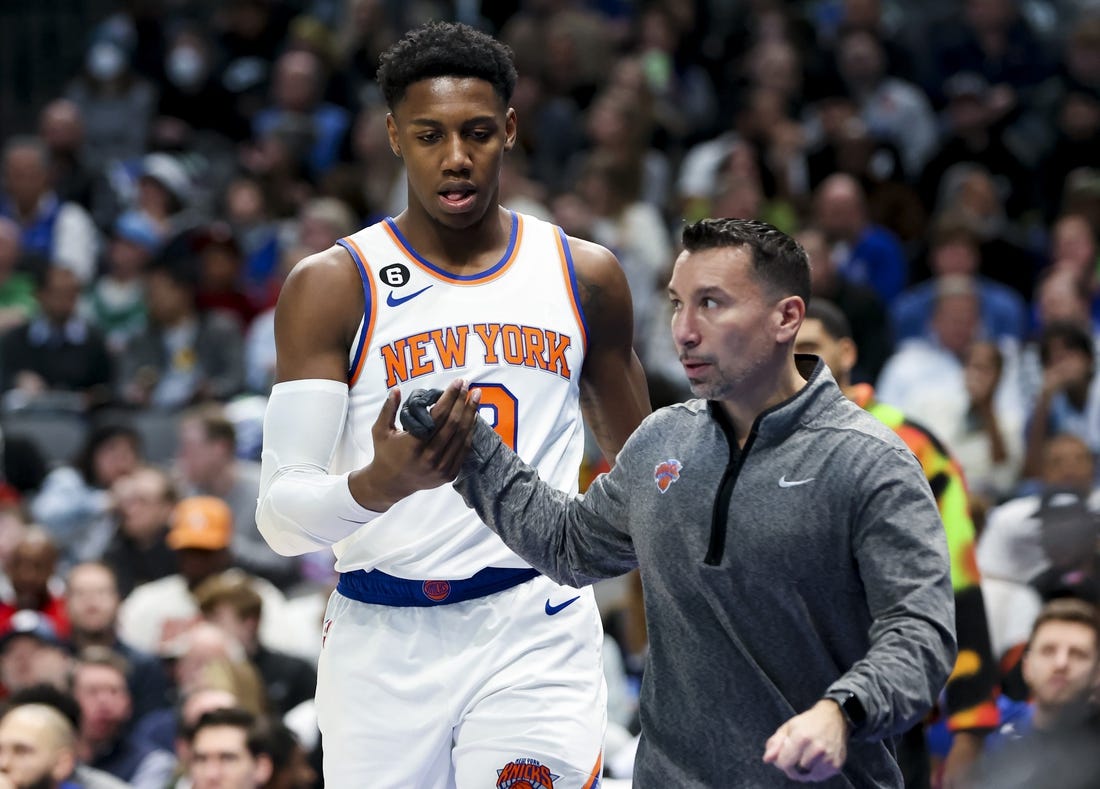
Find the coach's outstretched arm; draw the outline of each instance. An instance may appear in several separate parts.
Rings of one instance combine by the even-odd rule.
[[[537,471],[508,449],[489,425],[478,417],[473,430],[472,442],[454,486],[469,506],[476,510],[479,516],[508,546],[539,571],[560,583],[572,586],[583,586],[605,578],[615,577],[638,567],[637,559],[628,529],[630,519],[628,491],[623,484],[627,474],[623,453],[611,471],[598,477],[584,495],[572,496],[538,480]]]

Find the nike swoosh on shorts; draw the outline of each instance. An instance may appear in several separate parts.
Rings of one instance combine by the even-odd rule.
[[[574,602],[579,599],[579,595],[556,605],[551,605],[550,599],[548,597],[545,604],[545,613],[549,616],[553,616]]]

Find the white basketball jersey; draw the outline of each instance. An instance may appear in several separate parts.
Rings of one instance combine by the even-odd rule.
[[[331,471],[338,474],[365,466],[373,456],[371,429],[390,389],[400,388],[403,400],[417,388],[443,388],[460,376],[482,390],[481,414],[525,461],[536,467],[543,481],[574,494],[584,443],[579,404],[579,379],[587,341],[570,250],[561,229],[528,215],[513,213],[510,243],[501,260],[480,274],[457,277],[423,258],[407,242],[389,218],[340,241],[356,261],[364,281],[365,316],[349,358],[350,413]],[[464,579],[487,567],[523,567],[527,564],[502,543],[448,485],[414,494],[334,546],[337,571],[377,570],[406,579]]]

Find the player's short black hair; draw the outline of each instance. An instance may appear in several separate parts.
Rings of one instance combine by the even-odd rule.
[[[840,308],[831,301],[820,299],[815,299],[807,307],[804,320],[816,320],[820,322],[824,330],[832,340],[852,339],[852,332],[849,320]]]
[[[735,218],[706,218],[685,227],[682,233],[683,248],[690,253],[724,247],[747,247],[750,251],[754,275],[771,290],[784,296],[799,296],[808,306],[811,292],[810,264],[806,252],[796,240],[764,221]]]
[[[515,68],[511,49],[491,36],[465,24],[432,22],[413,29],[381,55],[376,78],[388,106],[392,110],[403,98],[408,87],[418,81],[435,77],[474,77],[490,83],[505,105],[510,103],[518,76]]]

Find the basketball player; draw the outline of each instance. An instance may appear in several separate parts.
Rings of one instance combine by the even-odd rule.
[[[267,540],[279,553],[296,554],[333,547],[340,579],[324,618],[317,696],[326,785],[424,788],[526,785],[570,789],[593,786],[598,781],[605,719],[600,623],[591,590],[558,586],[517,557],[445,486],[405,495],[454,478],[468,439],[469,426],[446,424],[427,446],[395,427],[400,397],[418,388],[448,388],[436,408],[442,415],[464,397],[543,478],[562,490],[575,491],[583,440],[581,411],[610,461],[649,410],[643,372],[632,349],[632,308],[626,281],[614,256],[603,247],[565,236],[560,229],[498,204],[502,156],[515,145],[517,118],[508,104],[517,78],[508,48],[463,24],[431,24],[410,32],[381,58],[378,80],[390,109],[387,126],[390,148],[407,168],[408,207],[398,216],[366,228],[298,264],[284,286],[276,311],[277,371],[265,421],[262,480],[256,522]]]

